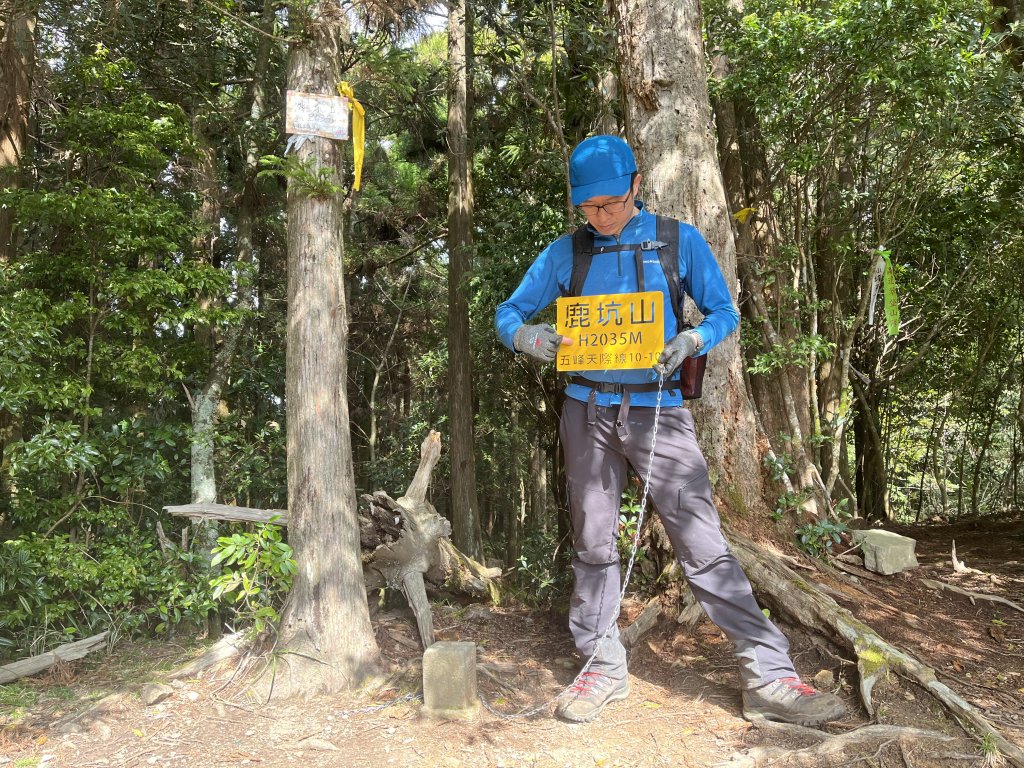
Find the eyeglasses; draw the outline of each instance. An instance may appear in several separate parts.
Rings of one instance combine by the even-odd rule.
[[[630,201],[632,195],[632,191],[622,200],[614,201],[601,205],[585,203],[577,206],[580,211],[588,216],[594,216],[601,212],[608,214],[617,214],[622,212]]]

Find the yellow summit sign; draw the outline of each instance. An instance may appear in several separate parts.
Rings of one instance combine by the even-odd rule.
[[[562,297],[557,300],[556,326],[558,333],[572,340],[572,344],[563,344],[556,359],[557,369],[571,371],[650,368],[655,364],[664,344],[663,293],[655,291],[645,292],[572,297]]]

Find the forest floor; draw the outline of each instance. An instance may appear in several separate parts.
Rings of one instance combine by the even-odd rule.
[[[227,681],[232,669],[174,683],[173,694],[159,704],[144,706],[137,693],[146,683],[162,681],[170,669],[199,654],[202,645],[123,643],[107,656],[86,659],[0,689],[0,764],[3,768],[153,766],[211,768],[225,766],[396,766],[500,768],[534,767],[819,765],[824,766],[983,766],[999,764],[918,686],[892,675],[875,689],[876,714],[870,719],[856,698],[856,669],[824,643],[784,624],[797,668],[807,678],[829,679],[850,707],[849,717],[824,729],[839,737],[876,722],[941,731],[956,737],[946,744],[894,737],[825,757],[794,751],[815,744],[804,736],[756,728],[741,718],[737,676],[727,640],[706,618],[691,632],[665,616],[630,653],[631,696],[608,707],[594,724],[571,725],[552,718],[553,699],[573,679],[575,660],[564,616],[518,607],[434,606],[434,622],[440,639],[468,640],[477,643],[482,709],[474,722],[438,721],[424,717],[418,694],[421,656],[414,621],[401,613],[380,614],[373,623],[381,649],[394,674],[393,685],[368,696],[339,695],[263,705],[238,695]],[[900,531],[918,539],[919,568],[895,576],[860,579],[866,594],[832,583],[852,596],[845,605],[883,637],[935,668],[939,678],[984,713],[1006,738],[1024,748],[1024,615],[1008,607],[926,588],[920,579],[927,578],[1024,603],[1024,522],[964,523]],[[982,573],[954,574],[949,555],[953,538],[961,561]],[[538,715],[514,718],[505,716],[547,703]],[[635,601],[626,605],[624,622],[642,606]],[[779,757],[779,747],[798,757]]]

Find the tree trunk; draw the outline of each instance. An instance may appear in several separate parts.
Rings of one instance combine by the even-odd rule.
[[[288,182],[288,317],[286,374],[289,540],[299,567],[283,611],[278,646],[277,679],[272,690],[274,696],[307,695],[353,687],[378,669],[379,654],[369,617],[362,566],[346,390],[346,370],[348,331],[343,276],[342,200],[337,193],[313,194],[294,178]],[[340,76],[338,62],[345,18],[326,2],[293,8],[297,19],[312,19],[296,32],[305,38],[292,44],[289,60],[288,89],[332,95]],[[334,141],[313,136],[294,152],[312,174],[326,173],[337,186],[341,181],[341,151]]]
[[[767,291],[758,272],[764,264],[780,264],[779,247],[780,238],[770,191],[766,185],[768,175],[767,162],[753,105],[741,98],[717,101],[714,105],[718,136],[718,151],[728,203],[733,212],[745,211],[746,215],[732,217],[736,220],[738,274],[748,299],[740,304],[743,315],[761,329],[764,345],[769,351],[781,347],[801,333],[798,308],[785,305],[785,292]],[[804,437],[811,425],[809,410],[809,379],[803,367],[787,365],[766,375],[750,375],[751,393],[758,416],[768,432],[765,436],[779,452],[791,458],[797,489],[809,491],[801,506],[803,512],[812,519],[820,516],[816,498],[819,488],[818,473]],[[730,65],[724,54],[714,56],[713,77],[723,79],[729,74]],[[754,358],[762,347],[751,345],[747,354]],[[777,328],[772,316],[786,318]],[[776,285],[786,277],[780,275]]]
[[[865,387],[855,378],[851,381],[859,402],[854,417],[854,440],[856,456],[856,490],[861,516],[868,520],[889,520],[891,514],[889,504],[885,450],[878,421],[877,393],[874,386]]]
[[[469,140],[469,99],[468,14],[466,0],[457,0],[449,4],[448,52],[449,56],[448,115],[449,176],[448,279],[449,305],[448,357],[449,415],[451,452],[450,459],[452,476],[451,511],[454,545],[471,557],[480,559],[482,551],[479,509],[477,496],[474,448],[472,369],[468,300],[468,275],[471,267],[473,202],[471,170],[472,159]]]
[[[718,160],[707,87],[699,3],[695,0],[642,2],[635,0],[620,0],[615,7],[618,18],[622,89],[625,105],[627,134],[638,157],[638,165],[646,174],[645,197],[652,210],[689,221],[704,235],[715,254],[734,299],[737,294],[736,249]],[[764,488],[755,441],[755,420],[744,378],[738,335],[731,336],[711,352],[703,397],[695,409],[701,445],[707,457],[715,489],[737,514],[764,509]],[[671,42],[665,39],[665,30],[674,30]]]
[[[999,12],[993,23],[993,30],[1003,35],[999,45],[1005,53],[1010,64],[1018,73],[1024,71],[1024,41],[1019,26],[1023,16],[1020,0],[992,0],[992,5]]]
[[[1019,395],[1014,425],[1013,454],[1013,469],[1011,481],[1012,485],[1012,491],[1011,498],[1014,509],[1021,509],[1019,476],[1020,458],[1021,454],[1020,449],[1021,442],[1024,437],[1024,361],[1020,361],[1018,365]]]
[[[21,174],[18,166],[28,147],[28,128],[30,115],[31,93],[35,62],[35,34],[36,20],[35,3],[19,0],[15,0],[3,20],[4,26],[0,42],[0,186],[13,190],[20,186]],[[0,520],[5,520],[10,498],[5,461],[6,446],[17,441],[20,431],[20,417],[0,407]],[[0,205],[0,264],[10,263],[15,255],[16,234],[14,228],[15,211],[10,206]]]
[[[529,473],[529,509],[525,527],[528,531],[547,531],[549,518],[548,503],[549,494],[548,487],[548,476],[546,456],[539,428],[530,438]],[[542,403],[542,410],[546,406]]]
[[[191,503],[204,503],[215,502],[217,497],[214,461],[214,437],[216,413],[226,372],[219,367],[216,351],[216,330],[209,323],[198,323],[195,329],[197,341],[210,361],[210,371],[207,380],[192,402],[191,472]],[[213,251],[221,215],[220,187],[217,172],[217,159],[213,143],[204,131],[201,118],[192,120],[199,150],[195,174],[197,181],[197,193],[201,201],[196,216],[200,233],[192,243],[199,258],[216,264]],[[217,299],[207,295],[200,298],[200,304],[208,309]]]
[[[36,4],[27,0],[14,0],[4,20],[4,33],[0,43],[0,145],[0,185],[13,190],[21,185],[18,167],[28,147],[28,129],[30,114],[32,85],[35,63]],[[13,259],[15,240],[13,208],[0,205],[0,263],[8,263]]]

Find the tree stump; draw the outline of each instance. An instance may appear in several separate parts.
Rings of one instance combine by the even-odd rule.
[[[489,594],[496,598],[497,588],[493,581],[500,573],[500,569],[488,569],[456,549],[449,540],[451,526],[426,499],[430,478],[441,452],[440,433],[431,431],[421,445],[421,459],[414,478],[403,496],[396,501],[381,491],[361,497],[366,504],[360,511],[361,541],[364,548],[363,564],[368,590],[386,586],[402,590],[414,613],[424,650],[434,642],[432,617],[426,592],[425,577],[438,586],[443,585],[473,594]]]

